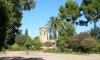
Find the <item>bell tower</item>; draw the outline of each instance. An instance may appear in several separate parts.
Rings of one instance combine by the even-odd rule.
[[[48,36],[47,29],[45,27],[41,27],[40,29],[39,27],[39,37],[42,43],[44,43],[48,41]]]

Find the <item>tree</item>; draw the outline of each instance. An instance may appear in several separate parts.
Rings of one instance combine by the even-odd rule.
[[[0,3],[0,14],[1,12],[0,17],[1,15],[0,20],[0,33],[1,31],[0,36],[0,51],[4,46],[9,45],[11,45],[16,41],[14,40],[16,35],[17,34],[19,33],[19,28],[21,25],[22,15],[22,11],[30,10],[35,7],[35,1],[33,0],[1,0]]]
[[[62,35],[66,35],[66,37],[69,37],[74,35],[75,33],[75,27],[71,22],[61,21],[61,23],[62,23],[60,28],[58,32],[59,35],[58,36]]]
[[[74,36],[69,37],[68,41],[67,45],[68,43],[68,48],[71,49],[73,50],[71,51],[80,51],[80,40],[79,36],[76,35]]]
[[[53,39],[52,34],[53,33],[49,33],[49,39]]]
[[[6,9],[7,9],[2,2],[1,0],[0,3],[0,17],[1,15],[0,20],[0,50],[4,47],[5,43],[4,45],[5,41],[6,33],[6,28],[8,20],[8,15]]]
[[[52,43],[48,41],[43,44],[43,45],[47,47],[51,47],[52,45]]]
[[[83,52],[89,52],[90,50],[90,48],[91,50],[93,46],[94,47],[96,43],[95,39],[92,38],[90,34],[91,33],[86,32],[82,32],[74,36],[71,36],[68,41],[68,48],[74,50],[72,51]]]
[[[26,29],[25,32],[25,36],[28,36],[28,29]]]
[[[23,47],[26,41],[25,40],[25,36],[23,35],[17,35],[15,39],[15,43],[16,43],[21,47],[22,45]]]
[[[28,50],[31,45],[32,47],[32,40],[29,36],[28,33],[28,29],[26,29],[25,32],[25,37],[24,35],[25,42],[24,46],[25,45]]]
[[[68,0],[65,4],[65,6],[60,6],[59,11],[59,15],[62,19],[66,19],[66,21],[70,21],[78,25],[83,26],[83,25],[87,26],[89,22],[94,22],[94,28],[95,34],[97,34],[96,27],[96,23],[99,21],[100,17],[100,4],[99,6],[100,0],[91,0],[93,1],[89,0],[83,0],[81,6],[80,6],[73,0]],[[83,14],[87,20],[79,20],[78,22],[77,18],[81,17]]]
[[[18,44],[20,48],[18,49],[23,50],[28,49],[26,50],[32,49],[32,44],[33,42],[31,38],[28,34],[28,29],[26,29],[25,34],[26,35],[18,34],[20,35],[16,35],[15,42],[16,43]]]
[[[81,16],[80,13],[78,4],[73,0],[68,0],[65,4],[65,6],[61,5],[59,8],[59,14],[60,18],[67,21],[72,21],[70,22],[76,23],[77,18]]]
[[[97,27],[96,30],[97,30],[97,34],[95,34],[94,28],[91,28],[89,32],[90,32],[91,36],[95,38],[95,39],[100,41],[100,27]]]
[[[36,50],[40,50],[42,45],[42,43],[40,41],[39,36],[36,36],[33,41],[34,49]]]
[[[57,39],[57,34],[60,24],[61,23],[59,18],[57,17],[51,17],[50,20],[47,25],[47,30],[50,32],[48,33],[54,35],[52,37],[53,39]],[[50,34],[50,36],[51,36],[51,35]]]
[[[19,46],[16,42],[15,44],[11,46],[11,49],[16,51],[19,50]]]
[[[26,29],[25,32],[25,36],[24,37],[25,41],[24,45],[26,48],[27,49],[26,53],[28,56],[29,52],[28,51],[31,47],[32,49],[32,41],[31,37],[29,37],[28,33],[28,29]]]
[[[92,48],[96,47],[96,40],[92,38],[87,38],[82,41],[80,42],[82,43],[80,43],[83,49],[82,48],[83,52],[89,52]]]
[[[59,43],[55,43],[59,45],[59,46],[63,44],[65,46],[66,41],[67,43],[68,37],[69,37],[75,34],[75,29],[74,25],[70,22],[66,22],[65,20],[61,20],[60,18],[56,17],[52,17],[48,24],[47,29],[49,32],[49,34],[53,35],[53,37],[54,39],[58,39]],[[65,43],[60,43],[63,41]],[[57,38],[55,38],[55,37],[56,37]],[[56,47],[57,47],[57,46],[56,45]]]
[[[99,5],[100,1],[100,0],[83,0],[82,3],[81,8],[80,6],[81,10],[82,12],[83,10],[83,14],[87,20],[87,24],[89,22],[94,22],[94,31],[96,35],[97,33],[96,23],[99,21],[100,17],[100,3]]]
[[[71,36],[73,36],[75,33],[75,28],[73,24],[69,22],[63,21],[63,25],[61,30],[59,30],[58,35],[59,33],[58,38],[58,43],[57,41],[58,49],[62,52],[67,51],[68,48],[67,47],[68,38]]]

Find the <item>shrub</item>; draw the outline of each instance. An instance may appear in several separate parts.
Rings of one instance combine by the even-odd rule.
[[[41,42],[38,36],[34,38],[33,42],[34,50],[41,50],[42,43]]]
[[[11,50],[17,51],[18,49],[19,51],[19,47],[17,43],[15,43],[15,44],[11,46]]]
[[[80,44],[80,40],[78,36],[71,36],[69,39],[68,44],[68,48],[72,49],[74,51],[79,51]]]
[[[94,46],[95,48],[96,40],[92,38],[90,34],[87,32],[81,32],[80,34],[73,36],[70,37],[68,41],[68,48],[72,49],[74,51],[82,52],[86,52],[90,51],[90,48],[91,50]]]
[[[68,51],[67,45],[66,45],[62,43],[63,44],[59,44],[58,47],[58,49],[60,52],[64,52]]]
[[[83,49],[83,52],[89,52],[90,50],[96,46],[96,40],[92,38],[87,38],[85,39],[80,43]]]
[[[98,36],[98,40],[100,43],[100,36]]]
[[[79,42],[76,42],[68,44],[68,48],[72,49],[74,51],[78,51],[76,52],[80,51],[80,43]]]
[[[100,53],[100,43],[98,43],[97,42],[96,47],[95,47],[90,51],[93,53]]]
[[[52,45],[52,43],[48,41],[42,44],[47,47],[51,47]]]
[[[59,51],[58,50],[53,48],[54,49],[47,49],[43,51],[45,52],[54,53],[58,53]]]
[[[82,32],[78,34],[79,39],[82,40],[86,39],[87,38],[91,38],[91,36],[89,32]]]
[[[58,49],[60,52],[64,52],[68,50],[67,45],[67,40],[59,40],[58,42],[57,40],[57,45]]]
[[[73,43],[80,40],[78,36],[76,35],[77,36],[73,36],[69,37],[68,43]]]

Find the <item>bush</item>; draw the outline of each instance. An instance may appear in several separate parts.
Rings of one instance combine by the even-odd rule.
[[[95,47],[90,51],[93,53],[100,53],[100,43],[98,43],[97,42],[96,47]]]
[[[53,48],[54,49],[48,49],[44,50],[44,52],[53,53],[58,53],[59,51],[58,50]]]
[[[17,51],[18,49],[19,51],[19,46],[16,42],[15,44],[11,46],[11,50]]]
[[[75,43],[70,43],[68,44],[68,48],[74,50],[72,51],[76,51],[79,52],[80,50],[80,43],[78,42],[73,42]]]
[[[60,52],[64,52],[67,51],[67,50],[63,44],[59,45],[58,49]]]
[[[67,46],[68,38],[66,34],[61,34],[61,36],[59,36],[57,43],[58,50],[61,52],[66,52],[68,50]]]
[[[91,38],[91,36],[89,32],[82,32],[78,34],[79,39],[82,40],[86,39],[87,38]]]
[[[74,51],[79,51],[80,49],[79,50],[80,46],[80,40],[78,36],[71,36],[69,39],[68,44],[68,48],[73,50]]]
[[[41,50],[42,43],[41,42],[38,36],[34,38],[33,42],[34,50]]]
[[[100,37],[99,35],[97,40],[100,44]]]
[[[50,42],[45,42],[43,45],[47,47],[51,47],[52,45],[52,43]]]
[[[74,50],[72,51],[83,52],[88,52],[93,48],[96,46],[96,40],[92,38],[90,34],[87,32],[81,32],[80,34],[73,36],[70,37],[68,41],[68,48]]]
[[[96,46],[96,40],[92,38],[87,38],[85,39],[80,43],[83,49],[83,52],[89,52],[90,50]]]

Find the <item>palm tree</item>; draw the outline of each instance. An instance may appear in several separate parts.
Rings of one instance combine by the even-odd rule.
[[[65,20],[61,20],[60,18],[56,17],[51,17],[50,20],[47,25],[47,29],[51,37],[52,34],[53,39],[57,39],[57,37],[59,34],[60,33],[64,33],[68,32],[69,34],[67,35],[73,35],[75,33],[75,29],[74,25],[70,22],[66,22]]]
[[[57,41],[58,40],[65,41],[63,40],[67,41],[65,40],[70,36],[74,35],[75,31],[75,29],[74,25],[70,22],[66,22],[65,20],[61,20],[60,18],[56,17],[51,17],[50,20],[47,25],[47,29],[50,35],[48,36],[51,36],[52,34],[53,39]],[[55,47],[57,48],[57,43],[55,44],[56,46]]]
[[[57,39],[57,35],[61,22],[61,20],[57,17],[51,17],[50,20],[47,25],[47,29],[50,35],[51,34],[53,38],[53,39]]]

